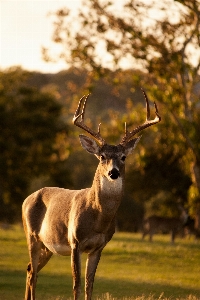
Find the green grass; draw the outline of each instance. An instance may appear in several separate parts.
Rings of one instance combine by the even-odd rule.
[[[141,241],[141,234],[123,233],[116,233],[111,241],[104,250],[96,274],[93,295],[93,299],[103,300],[124,299],[131,300],[180,299],[195,300],[200,299],[200,242],[192,240],[186,240],[177,239],[174,246],[170,245],[168,235],[164,236],[159,235],[155,236],[153,244],[146,241]],[[29,260],[25,236],[21,226],[14,226],[7,230],[0,230],[0,299],[5,300],[10,300],[23,299],[25,287],[26,267]],[[38,300],[66,300],[72,298],[72,278],[69,257],[53,256],[49,262],[39,274],[36,294]],[[82,290],[84,290],[84,270],[86,255],[82,256]],[[83,291],[81,300],[85,297]]]

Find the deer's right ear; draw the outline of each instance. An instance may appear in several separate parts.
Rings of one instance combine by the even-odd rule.
[[[99,154],[100,147],[99,146],[94,139],[91,138],[87,136],[83,135],[79,135],[80,141],[83,148],[87,151],[92,154],[97,155]]]

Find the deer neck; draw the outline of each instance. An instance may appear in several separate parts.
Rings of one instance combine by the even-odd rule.
[[[122,198],[123,192],[124,181],[123,177],[119,177],[118,179],[114,180],[109,180],[106,176],[102,176],[98,169],[97,169],[90,192],[91,198],[90,196],[90,201],[92,201],[92,206],[97,212],[96,227],[96,231],[106,231],[110,224],[114,219]]]

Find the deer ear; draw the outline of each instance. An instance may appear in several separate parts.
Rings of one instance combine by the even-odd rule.
[[[79,135],[80,141],[83,148],[88,152],[95,155],[98,155],[99,153],[100,148],[96,141],[93,139],[84,135]]]
[[[127,156],[132,153],[135,148],[141,137],[140,135],[139,137],[131,140],[125,145],[125,152],[126,156]]]

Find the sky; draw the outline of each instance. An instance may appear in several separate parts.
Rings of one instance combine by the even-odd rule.
[[[61,8],[68,6],[72,8],[77,9],[80,4],[80,0],[56,0],[52,1],[46,0],[0,0],[0,69],[3,70],[12,66],[20,66],[25,69],[31,71],[39,71],[43,73],[55,73],[67,68],[66,64],[62,61],[54,63],[44,62],[42,58],[42,47],[54,47],[51,39],[53,32],[53,28],[52,19],[47,15],[51,12],[54,12]]]
[[[52,19],[48,14],[55,12],[59,9],[67,6],[76,11],[81,4],[81,0],[0,0],[0,70],[3,70],[12,66],[20,66],[26,70],[35,71],[39,71],[45,73],[55,73],[67,68],[65,61],[58,61],[54,63],[46,62],[42,59],[42,47],[50,49],[50,53],[53,53],[56,46],[52,41],[53,28]],[[116,2],[123,3],[123,0],[116,0]]]

